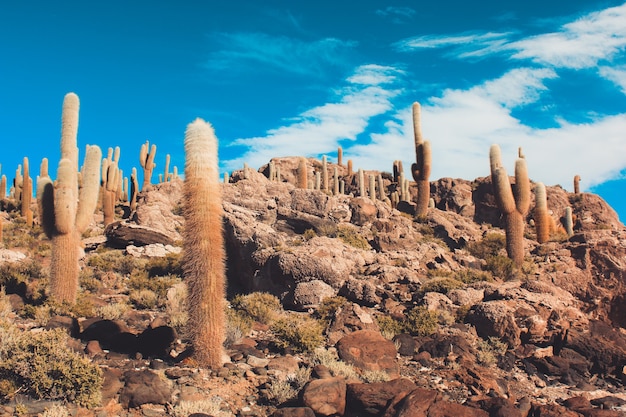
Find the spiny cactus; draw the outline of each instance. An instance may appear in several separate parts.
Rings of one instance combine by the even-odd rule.
[[[339,186],[339,181],[338,168],[336,167],[334,167],[333,174],[333,192],[332,190],[333,195],[338,195],[340,191]]]
[[[364,174],[363,170],[359,168],[358,173],[359,194],[360,197],[365,197],[366,195],[366,191]]]
[[[341,146],[338,147],[337,158],[337,165],[342,166],[343,164],[343,150]]]
[[[402,161],[400,160],[395,160],[393,163],[393,180],[396,184],[400,184],[400,177],[403,173],[403,168]]]
[[[217,141],[212,126],[199,118],[187,126],[185,137],[185,152],[186,156],[184,190],[184,207],[185,226],[183,234],[183,269],[189,289],[188,303],[189,315],[188,328],[190,332],[193,346],[194,356],[201,365],[216,369],[224,363],[222,357],[223,351],[222,344],[225,338],[225,255],[222,226],[222,205],[221,190],[218,181]]]
[[[170,181],[171,177],[169,172],[170,158],[170,154],[166,154],[165,163],[165,165],[163,177],[163,182],[165,182]]]
[[[411,170],[414,179],[417,184],[418,193],[415,212],[416,216],[422,216],[426,214],[428,209],[428,202],[430,198],[430,184],[429,179],[431,168],[432,159],[430,141],[423,141],[421,130],[421,108],[419,103],[415,102],[412,107],[414,130],[414,136],[416,156],[416,163],[412,163]]]
[[[58,166],[56,182],[54,186],[49,177],[40,178],[38,184],[40,199],[40,211],[43,230],[52,241],[52,252],[50,270],[50,285],[52,298],[59,302],[75,303],[78,288],[80,236],[91,222],[97,203],[99,186],[101,150],[96,146],[87,146],[82,175],[82,186],[79,190],[78,171],[78,157],[77,138],[79,99],[74,93],[68,93],[64,98],[62,115],[61,158]]]
[[[114,221],[115,209],[116,203],[119,197],[120,184],[122,173],[119,168],[120,148],[116,147],[115,149],[109,147],[107,158],[102,159],[101,172],[102,176],[101,180],[100,197],[104,218],[103,223],[106,226]]]
[[[569,205],[565,208],[564,223],[564,227],[566,232],[568,236],[569,237],[573,236],[574,233],[573,228],[573,220],[572,209]]]
[[[353,174],[353,163],[352,159],[349,159],[347,162],[347,175],[349,176]]]
[[[535,185],[535,208],[533,214],[535,224],[537,239],[538,243],[544,243],[548,241],[550,237],[551,227],[551,218],[548,211],[546,189],[543,183],[540,182]]]
[[[574,193],[576,194],[580,194],[580,187],[579,183],[581,178],[580,177],[579,175],[575,175],[574,180]]]
[[[497,204],[504,216],[505,223],[506,243],[507,256],[514,261],[517,266],[521,266],[524,258],[524,249],[523,242],[525,218],[529,210],[530,202],[530,184],[525,159],[518,158],[515,165],[516,191],[514,196],[506,171],[502,165],[500,157],[501,154],[499,146],[494,144],[490,149],[490,163],[494,192]]]
[[[5,198],[6,194],[6,188],[7,180],[6,175],[2,175],[2,176],[0,179],[0,198]]]
[[[329,179],[328,175],[327,158],[325,154],[322,158],[322,191],[326,193],[330,192],[329,191]]]
[[[154,161],[156,153],[156,146],[154,143],[150,148],[149,141],[145,141],[147,142],[141,146],[140,153],[140,164],[143,169],[144,175],[142,190],[149,186],[151,183],[151,179],[152,173],[156,165]]]
[[[369,190],[369,196],[371,200],[375,201],[377,200],[376,189],[375,184],[376,184],[375,180],[375,176],[373,174],[369,174],[368,176],[369,184],[368,188]]]
[[[131,212],[136,211],[137,199],[137,195],[139,191],[137,175],[137,171],[134,166],[131,171],[130,182],[129,208]]]
[[[315,172],[314,187],[315,190],[320,191],[321,189],[321,173],[319,172]]]
[[[30,207],[32,200],[32,180],[30,176],[29,161],[27,157],[23,157],[23,172],[21,202],[21,214],[26,220],[27,226],[31,227],[33,223],[33,215],[32,211]]]
[[[299,158],[299,163],[297,173],[297,187],[301,189],[308,189],[308,170],[307,161],[305,157]]]

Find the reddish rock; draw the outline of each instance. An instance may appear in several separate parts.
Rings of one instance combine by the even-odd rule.
[[[96,340],[90,340],[86,345],[85,349],[85,353],[90,356],[94,356],[95,355],[103,352],[99,342]]]
[[[346,384],[343,378],[326,378],[324,379],[319,379],[308,382],[303,389],[302,397],[302,401],[304,405],[310,408],[319,416],[344,415],[346,404]]]
[[[383,415],[383,417],[489,417],[489,413],[480,409],[466,406],[459,404],[441,400],[441,396],[437,391],[421,388],[417,388],[407,394],[401,394],[393,399],[391,403]]]
[[[337,342],[337,348],[339,356],[342,360],[355,366],[360,369],[368,371],[384,371],[393,377],[399,376],[399,368],[396,357],[397,351],[394,343],[386,339],[378,331],[364,330],[359,330],[345,336]]]
[[[125,385],[120,395],[120,403],[126,408],[135,408],[145,404],[159,404],[163,405],[171,403],[172,391],[169,385],[157,374],[149,370],[138,371],[132,370],[124,374]]]
[[[311,408],[307,407],[288,407],[284,408],[278,409],[272,414],[272,417],[315,417],[315,413]]]
[[[478,335],[483,338],[496,337],[505,342],[512,348],[520,345],[521,341],[520,337],[521,331],[517,325],[514,318],[514,311],[506,301],[497,300],[493,301],[483,302],[476,305],[471,309],[466,317],[466,322],[475,326]]]
[[[531,409],[530,415],[534,417],[581,417],[582,414],[568,409],[564,407],[557,404],[552,404],[542,405],[534,404]]]
[[[406,378],[399,378],[387,382],[371,383],[347,384],[347,398],[348,410],[359,415],[379,415],[386,407],[390,401],[399,394],[403,392],[409,392],[417,388],[414,382]]]

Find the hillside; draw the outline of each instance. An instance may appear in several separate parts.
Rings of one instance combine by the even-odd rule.
[[[183,182],[179,179],[145,186],[132,210],[128,202],[117,201],[115,222],[103,228],[103,212],[99,209],[82,237],[85,252],[81,262],[79,298],[75,307],[54,303],[47,291],[50,243],[43,233],[33,201],[34,225],[29,229],[14,200],[2,199],[3,247],[0,251],[0,282],[7,295],[0,297],[2,348],[0,352],[0,415],[61,415],[126,416],[188,415],[239,416],[620,416],[626,411],[626,229],[612,209],[595,194],[567,192],[560,187],[546,187],[549,213],[558,227],[567,205],[573,209],[574,233],[569,238],[562,227],[554,228],[548,242],[537,244],[532,210],[525,218],[524,263],[518,268],[506,257],[502,224],[490,177],[468,180],[445,178],[430,182],[431,207],[426,215],[414,217],[415,203],[383,201],[360,195],[358,175],[342,165],[327,163],[327,173],[337,172],[345,182],[344,195],[296,187],[301,157],[276,158],[257,171],[248,168],[234,172],[222,186],[229,304],[226,351],[229,357],[223,368],[212,370],[199,367],[189,355],[185,319],[185,289],[180,263]],[[379,173],[384,188],[390,192],[397,186],[392,173]],[[323,161],[307,159],[309,179],[323,167]],[[33,351],[31,356],[16,353],[19,347]],[[415,182],[408,188],[414,202]]]

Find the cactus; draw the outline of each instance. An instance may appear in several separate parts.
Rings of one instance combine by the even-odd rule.
[[[50,270],[50,285],[52,297],[59,302],[75,303],[78,288],[80,235],[87,227],[92,218],[97,204],[99,186],[101,150],[96,146],[87,146],[82,176],[82,187],[78,187],[78,150],[77,145],[78,109],[79,105],[78,98],[74,93],[68,93],[64,98],[62,115],[61,158],[58,166],[56,182],[54,186],[49,177],[40,178],[38,184],[40,199],[40,211],[43,230],[52,241],[52,252]]]
[[[163,182],[171,181],[170,180],[169,166],[170,164],[170,154],[166,154],[165,163],[165,165],[163,177]]]
[[[321,173],[319,172],[315,172],[315,178],[314,183],[315,181],[314,188],[315,190],[320,191],[321,187]]]
[[[568,236],[569,237],[573,236],[574,232],[573,231],[573,220],[572,209],[569,205],[565,208],[564,223],[564,227],[566,232]]]
[[[102,193],[103,212],[104,218],[103,222],[105,226],[114,222],[115,208],[117,197],[117,192],[119,185],[120,172],[116,161],[111,161],[108,166],[104,176],[105,178],[102,188]]]
[[[401,183],[400,182],[400,177],[403,172],[403,168],[402,161],[400,160],[395,160],[393,163],[393,181],[397,184]]]
[[[228,184],[229,182],[229,176],[228,172],[225,172],[223,175],[223,182],[224,184]]]
[[[386,200],[385,189],[383,179],[381,174],[379,173],[377,176],[377,183],[378,197],[381,201],[385,201]]]
[[[338,168],[336,167],[334,167],[333,174],[333,192],[332,190],[333,195],[338,195],[339,193],[339,181]]]
[[[185,137],[185,152],[186,156],[184,188],[184,208],[185,226],[183,234],[183,268],[185,279],[188,285],[188,304],[189,316],[188,327],[192,341],[194,356],[201,365],[216,369],[222,365],[223,342],[225,338],[225,255],[222,226],[223,211],[222,206],[221,189],[218,182],[217,141],[212,126],[199,118],[187,126]]]
[[[13,198],[16,200],[21,201],[22,195],[23,182],[22,169],[22,165],[20,164],[17,168],[15,173],[15,177],[13,183]]]
[[[431,168],[431,150],[430,141],[423,141],[421,130],[421,122],[420,118],[421,110],[419,103],[415,102],[412,107],[414,130],[414,136],[416,156],[416,163],[412,163],[411,170],[414,179],[417,184],[418,193],[417,198],[415,216],[423,216],[427,213],[428,207],[428,202],[430,198],[430,184],[429,179]]]
[[[26,220],[27,226],[31,228],[33,221],[33,215],[32,211],[30,207],[32,200],[32,180],[30,177],[29,165],[29,161],[27,157],[23,157],[23,171],[24,169],[21,201],[21,214]]]
[[[341,179],[339,182],[339,194],[343,195],[344,193],[345,195],[345,183],[344,179]]]
[[[368,176],[369,184],[369,195],[371,200],[376,201],[377,197],[375,184],[376,184],[375,180],[375,176],[373,174],[369,174]]]
[[[493,181],[494,192],[497,204],[504,216],[505,223],[506,243],[506,248],[508,256],[518,266],[522,265],[524,257],[524,249],[523,242],[525,219],[529,209],[530,203],[530,184],[525,159],[518,158],[515,165],[516,191],[514,196],[506,171],[502,165],[500,158],[501,153],[498,145],[492,145],[490,149],[490,165],[492,170],[491,174]]]
[[[299,158],[299,163],[297,173],[297,187],[301,189],[308,189],[308,173],[307,160],[303,157]]]
[[[337,165],[342,166],[343,164],[343,150],[341,146],[338,147],[337,158]]]
[[[366,195],[366,190],[365,183],[364,174],[363,170],[359,168],[358,173],[359,194],[360,197],[365,197]]]
[[[137,171],[134,166],[131,171],[130,182],[129,208],[131,212],[135,211],[137,203],[137,196],[139,188],[138,183],[137,175]]]
[[[353,174],[353,163],[351,159],[350,158],[347,162],[347,175],[349,176]]]
[[[156,166],[154,160],[156,153],[156,146],[154,143],[150,148],[149,141],[145,141],[147,142],[141,146],[140,153],[140,164],[143,169],[144,175],[142,190],[151,185],[151,178],[153,170]]]
[[[322,158],[322,190],[326,193],[328,193],[329,189],[329,180],[328,176],[327,159],[326,155],[325,154]]]
[[[2,175],[2,176],[0,179],[0,198],[5,198],[6,196],[6,188],[7,180],[6,175]]]
[[[533,215],[538,243],[544,243],[548,241],[550,237],[551,227],[551,218],[548,211],[547,202],[546,189],[544,183],[537,183],[535,187],[535,207]]]
[[[579,184],[580,180],[581,179],[579,175],[575,175],[574,178],[574,193],[576,194],[580,194],[580,188]]]

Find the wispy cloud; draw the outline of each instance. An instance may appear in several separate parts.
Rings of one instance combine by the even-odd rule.
[[[506,33],[490,32],[486,33],[472,32],[465,32],[460,34],[450,35],[429,35],[414,37],[402,40],[392,45],[395,49],[402,52],[406,52],[414,50],[426,49],[447,48],[451,49],[451,55],[458,58],[478,57],[488,55],[500,51],[503,46],[507,44],[510,33]]]
[[[340,66],[345,64],[345,52],[358,44],[353,41],[346,41],[333,38],[327,38],[311,41],[307,41],[285,36],[273,36],[263,33],[238,32],[240,33],[215,33],[211,37],[217,48],[210,55],[205,67],[214,70],[244,71],[248,68],[258,70],[259,66],[282,72],[311,76],[318,76],[325,73],[326,68]]]
[[[621,88],[622,93],[626,94],[626,65],[621,66],[613,67],[601,67],[599,70],[599,74],[603,77],[611,81]]]
[[[516,51],[512,56],[513,59],[529,59],[537,63],[550,66],[576,69],[589,68],[595,66],[600,62],[610,60],[626,49],[626,3],[624,5],[607,9],[589,14],[573,22],[565,24],[557,32],[542,34],[510,43],[506,48]]]
[[[238,158],[223,163],[225,169],[229,170],[240,168],[245,161],[252,166],[260,166],[266,163],[273,157],[280,155],[292,155],[315,156],[336,148],[341,140],[356,140],[357,136],[365,131],[371,118],[389,112],[393,107],[391,100],[401,92],[395,84],[402,71],[392,67],[376,65],[365,65],[357,68],[352,76],[347,79],[347,85],[337,92],[337,100],[311,109],[295,117],[288,125],[270,130],[263,136],[236,140],[233,144],[246,146],[249,150]]]
[[[388,6],[387,8],[375,10],[377,15],[386,18],[390,18],[393,23],[400,24],[407,23],[415,16],[416,12],[415,10],[409,7],[402,7]]]

